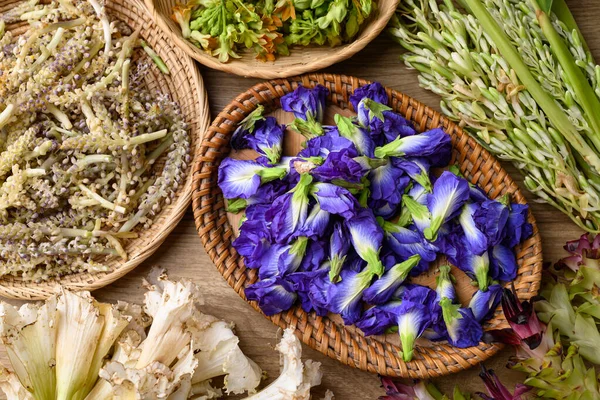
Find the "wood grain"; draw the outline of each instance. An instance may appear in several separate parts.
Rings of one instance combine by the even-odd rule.
[[[110,286],[94,293],[99,300],[113,302],[119,299],[142,302],[144,292],[140,284],[142,277],[148,273],[152,265],[160,265],[168,269],[173,278],[185,277],[193,280],[199,284],[205,296],[205,311],[236,323],[243,350],[268,372],[270,380],[278,375],[278,357],[272,348],[276,342],[276,329],[269,321],[258,314],[229,287],[214,267],[203,250],[195,231],[192,214],[189,210],[181,222],[153,257],[134,271]],[[386,37],[382,36],[352,58],[326,70],[332,72],[357,76],[367,79],[379,81],[385,85],[403,92],[437,109],[438,97],[418,87],[416,72],[407,70],[397,59],[402,50]],[[304,356],[322,362],[325,373],[322,386],[315,393],[322,395],[325,389],[331,389],[339,400],[360,400],[375,399],[382,394],[377,376],[344,366],[304,346]],[[566,240],[576,238],[582,233],[568,218],[548,205],[532,203],[532,208],[542,234],[545,261],[554,261],[564,254],[562,247]],[[238,94],[256,83],[257,79],[246,79],[203,68],[202,71],[209,95],[213,117]],[[600,59],[600,7],[598,0],[569,0],[569,4],[596,58]],[[447,390],[458,384],[465,390],[485,391],[477,375],[478,369],[467,371],[437,380],[436,384]],[[518,374],[506,369],[505,364],[512,351],[506,350],[488,362],[487,366],[495,369],[507,385],[512,388],[522,377]],[[520,175],[516,169],[509,165],[505,165],[510,174],[521,183]],[[0,349],[0,360],[6,361],[5,352]],[[533,202],[534,197],[525,192],[528,199]]]

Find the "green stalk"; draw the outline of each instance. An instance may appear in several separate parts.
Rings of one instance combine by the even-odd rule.
[[[536,16],[539,24],[550,45],[551,50],[564,70],[567,80],[572,86],[576,97],[582,106],[593,133],[590,138],[598,151],[600,151],[600,101],[582,71],[576,63],[569,49],[556,30],[553,25],[548,14],[543,11],[540,7],[537,0],[532,0],[531,2],[536,12]]]
[[[576,31],[586,52],[591,54],[590,50],[578,25],[565,0],[554,0],[552,6],[552,11],[561,22],[563,22],[570,32]]]
[[[464,0],[471,12],[479,21],[483,29],[491,38],[499,49],[501,54],[515,71],[521,82],[526,88],[556,128],[565,138],[582,156],[596,171],[600,172],[600,158],[581,136],[562,109],[558,106],[552,97],[542,88],[520,56],[518,52],[512,44],[502,29],[490,14],[480,0]]]

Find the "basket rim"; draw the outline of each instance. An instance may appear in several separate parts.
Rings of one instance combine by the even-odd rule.
[[[183,52],[176,48],[178,61],[183,64],[187,81],[197,91],[197,97],[192,100],[194,121],[198,125],[197,129],[188,128],[190,138],[193,138],[194,145],[189,151],[191,165],[185,178],[185,183],[181,185],[177,195],[177,200],[169,210],[159,230],[155,231],[144,246],[139,247],[134,257],[118,264],[111,271],[94,273],[90,272],[71,274],[38,283],[23,280],[19,277],[8,276],[0,277],[0,296],[20,300],[43,300],[53,295],[59,285],[69,289],[79,291],[84,290],[93,291],[108,285],[114,282],[130,272],[147,259],[156,251],[181,220],[187,210],[191,200],[194,165],[198,162],[198,152],[205,132],[210,124],[210,112],[207,92],[198,65]],[[168,39],[160,36],[162,32],[153,21],[142,1],[138,0],[109,0],[108,9],[111,5],[118,6],[124,2],[138,9],[139,14],[131,14],[127,16],[133,19],[138,19],[140,24],[154,30],[147,34],[155,36],[155,43],[163,42],[168,43]],[[20,4],[20,0],[0,0],[0,5]],[[163,211],[155,217],[159,220]],[[164,60],[171,67],[169,59]]]
[[[174,44],[195,60],[207,67],[247,78],[275,79],[295,76],[323,69],[351,57],[363,49],[384,30],[395,11],[400,0],[385,0],[391,2],[384,8],[377,8],[375,17],[366,24],[372,24],[372,29],[365,34],[366,25],[362,27],[358,37],[350,43],[335,47],[325,55],[321,55],[317,58],[305,63],[288,67],[280,71],[274,70],[274,66],[279,65],[286,66],[286,56],[279,57],[273,62],[265,62],[261,65],[250,66],[239,60],[233,60],[227,63],[220,63],[217,58],[209,55],[184,38],[178,30],[174,30],[166,21],[167,17],[160,13],[154,4],[155,0],[143,0],[153,19]],[[309,47],[293,48],[294,53],[300,53],[312,49]]]
[[[233,232],[224,232],[224,227],[229,224],[226,216],[216,215],[219,210],[208,215],[208,223],[204,223],[203,216],[217,203],[222,201],[222,195],[219,188],[203,181],[214,174],[219,163],[217,157],[227,155],[218,153],[218,149],[228,146],[228,139],[237,123],[259,104],[265,105],[269,100],[264,92],[272,93],[274,103],[284,94],[301,84],[310,87],[317,83],[326,84],[332,83],[355,87],[372,82],[342,75],[326,74],[311,74],[301,76],[258,83],[237,97],[219,113],[204,137],[200,150],[199,162],[195,165],[192,199],[192,204],[197,231],[210,258],[231,287],[245,300],[244,290],[247,276],[243,260],[232,247],[230,241]],[[421,354],[415,349],[415,359],[408,363],[398,362],[397,354],[393,354],[393,346],[362,335],[349,332],[344,326],[340,327],[328,317],[317,317],[303,311],[298,304],[290,310],[267,318],[280,328],[293,327],[297,336],[307,345],[344,364],[363,370],[388,376],[418,379],[429,379],[464,370],[485,360],[497,353],[504,346],[497,344],[480,344],[476,347],[465,349],[454,348],[447,344],[440,345],[444,354],[435,354],[427,348],[420,348]],[[432,118],[453,137],[454,149],[456,136],[478,151],[480,156],[490,162],[493,174],[501,174],[508,185],[504,188],[513,194],[515,200],[520,203],[527,203],[519,188],[493,156],[456,124],[429,107],[400,92],[386,88],[389,95],[402,99],[402,107],[416,107],[421,118]],[[531,266],[531,275],[527,275],[524,287],[519,287],[519,298],[526,299],[535,296],[539,290],[542,268],[541,239],[535,220],[530,209],[529,220],[533,226],[533,236],[525,242],[532,253],[523,259],[530,261],[526,266]],[[239,278],[233,277],[233,272],[240,269],[244,271]],[[224,250],[232,250],[229,265]],[[344,93],[331,92],[329,102],[335,95],[344,97]],[[263,315],[255,301],[249,304]],[[395,108],[398,113],[407,114]]]

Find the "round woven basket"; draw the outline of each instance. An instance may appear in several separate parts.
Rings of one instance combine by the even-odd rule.
[[[381,33],[396,10],[399,0],[376,0],[377,8],[374,13],[363,25],[357,37],[351,43],[333,48],[326,46],[295,47],[290,49],[290,56],[280,56],[273,62],[263,62],[256,59],[252,50],[244,50],[240,52],[241,58],[222,63],[187,40],[183,38],[179,25],[171,19],[173,7],[179,3],[185,3],[185,0],[144,0],[155,20],[173,42],[189,55],[201,63],[211,68],[246,77],[253,77],[265,79],[285,78],[319,70],[349,58],[361,50]]]
[[[153,21],[142,3],[135,0],[106,0],[106,8],[111,19],[119,19],[134,29],[141,28],[140,36],[159,54],[170,70],[170,75],[164,75],[154,66],[147,71],[146,83],[150,89],[168,94],[178,102],[189,126],[192,155],[195,159],[202,135],[210,123],[210,116],[207,97],[202,79],[195,63],[182,51],[170,44],[168,38]],[[107,272],[75,274],[41,283],[28,282],[16,277],[0,277],[0,296],[19,299],[32,300],[44,299],[52,294],[57,283],[74,290],[95,290],[113,282],[132,270],[155,252],[183,216],[189,204],[191,196],[193,161],[187,168],[185,182],[179,187],[173,200],[170,205],[165,205],[149,230],[138,230],[139,237],[128,242],[125,248],[129,256],[128,260],[113,259],[105,263],[109,268]],[[0,0],[0,13],[10,9],[21,1]],[[18,34],[24,29],[23,25],[6,27]]]
[[[312,87],[319,83],[330,90],[328,109],[344,113],[352,112],[348,100],[354,89],[370,82],[351,77],[327,74],[311,74],[286,80],[282,79],[259,84],[239,96],[219,114],[205,135],[199,151],[199,163],[195,165],[192,199],[195,221],[201,241],[219,271],[240,296],[245,299],[244,288],[257,281],[257,270],[245,268],[243,259],[231,245],[236,233],[231,223],[233,219],[226,211],[222,193],[217,185],[217,172],[221,160],[231,154],[229,140],[238,123],[260,104],[279,118],[280,98],[300,85]],[[345,326],[338,315],[319,317],[296,306],[288,311],[271,317],[272,322],[282,328],[295,327],[297,336],[307,345],[345,364],[364,370],[388,376],[422,379],[437,377],[459,371],[482,362],[496,353],[502,347],[482,343],[476,347],[463,349],[455,348],[444,342],[433,343],[422,339],[417,344],[413,361],[404,363],[398,353],[400,349],[397,334],[366,337],[354,326]],[[452,163],[457,164],[466,178],[480,186],[493,198],[510,193],[514,202],[525,203],[525,199],[514,182],[491,155],[459,127],[436,112],[404,94],[387,89],[393,109],[412,121],[420,131],[442,126],[452,136],[453,150]],[[530,212],[529,220],[533,225],[533,236],[516,249],[519,267],[518,276],[514,283],[520,299],[527,299],[535,295],[539,289],[542,269],[542,256],[541,239],[534,219]],[[456,273],[458,297],[467,302],[474,290],[465,275]],[[495,316],[485,325],[484,330],[508,327],[501,311],[497,310]],[[429,285],[433,283],[435,277],[431,274],[420,278],[418,283]],[[255,302],[250,302],[254,308],[260,311]],[[283,151],[290,146],[286,143]]]

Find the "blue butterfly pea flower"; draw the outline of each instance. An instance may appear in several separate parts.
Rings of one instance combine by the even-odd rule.
[[[356,124],[354,122],[351,118],[336,114],[334,118],[340,135],[353,143],[359,154],[369,157],[373,157],[376,145],[369,132]]]
[[[421,158],[415,158],[405,159],[405,158],[389,157],[394,165],[402,170],[414,181],[418,183],[426,192],[431,193],[432,189],[432,183],[429,175],[430,167],[428,160]]]
[[[383,275],[383,266],[379,257],[379,253],[382,246],[383,238],[383,230],[377,222],[371,210],[361,207],[354,217],[346,220],[345,225],[349,233],[352,244],[356,252],[361,258],[367,262],[367,268],[373,273],[379,276]]]
[[[358,122],[360,126],[376,134],[380,134],[383,130],[385,118],[384,113],[392,110],[390,107],[375,100],[365,97],[358,103],[356,110]]]
[[[329,251],[330,263],[330,268],[329,277],[331,281],[335,283],[339,281],[340,273],[346,261],[346,258],[350,249],[350,241],[347,233],[341,222],[336,222],[333,227],[333,232],[330,239],[330,247]]]
[[[274,237],[277,242],[285,242],[299,229],[304,226],[308,213],[309,197],[308,195],[311,188],[312,178],[309,174],[303,174],[298,183],[291,191],[277,198],[266,215],[266,219],[271,222],[271,227]]]
[[[486,292],[479,290],[474,294],[469,304],[469,308],[471,309],[476,320],[481,323],[492,318],[502,299],[503,293],[503,289],[501,285],[495,284],[490,286]]]
[[[414,346],[416,339],[422,336],[424,332],[432,323],[431,312],[427,305],[420,303],[411,301],[403,300],[396,310],[398,330],[402,347],[401,355],[404,361],[408,362],[412,360],[414,352]]]
[[[257,121],[248,130],[243,123],[237,128],[232,137],[232,148],[237,149],[251,148],[267,158],[273,164],[278,162],[281,156],[283,139],[285,130],[284,126],[280,125],[274,117],[268,117]]]
[[[350,157],[354,157],[358,156],[358,152],[353,142],[346,138],[338,136],[321,136],[310,139],[305,143],[306,147],[298,153],[298,157],[319,157],[326,158],[330,153],[345,150]]]
[[[475,255],[464,245],[459,251],[457,255],[457,260],[451,260],[451,262],[468,275],[471,279],[475,279],[480,290],[485,291],[489,288],[490,257],[487,251],[480,255]]]
[[[360,207],[355,197],[346,189],[330,183],[318,182],[313,185],[311,192],[311,194],[319,204],[322,210],[329,212],[331,214],[339,215],[344,218],[347,219],[351,218],[356,215]]]
[[[299,267],[298,271],[313,271],[322,268],[327,259],[328,255],[328,250],[329,246],[327,242],[322,240],[313,240],[309,241],[305,255]]]
[[[490,275],[492,279],[508,282],[512,281],[517,277],[518,266],[514,250],[501,244],[496,246],[495,246],[489,251],[490,265]]]
[[[385,219],[389,219],[393,217],[397,213],[399,204],[393,203],[383,200],[376,200],[369,198],[367,202],[368,207],[372,210],[375,216],[380,217]]]
[[[363,176],[363,166],[354,160],[354,156],[353,152],[347,149],[345,149],[338,151],[329,153],[323,164],[313,169],[311,173],[314,177],[321,181],[331,182],[334,181],[342,181],[354,183],[360,182]]]
[[[420,232],[386,221],[384,221],[382,226],[385,234],[385,242],[390,249],[402,259],[406,259],[414,255],[419,255],[421,259],[417,267],[413,271],[419,273],[426,271],[429,267],[429,263],[435,261],[439,250],[436,246],[425,240]]]
[[[396,299],[384,304],[372,307],[365,311],[362,316],[355,324],[357,328],[361,329],[366,336],[383,334],[390,328],[397,325],[397,317],[393,310],[397,310],[401,303],[401,300]]]
[[[299,237],[289,244],[291,245],[279,256],[277,266],[278,275],[285,276],[298,270],[306,254],[309,241],[307,237]]]
[[[527,221],[529,208],[528,205],[513,203],[510,210],[506,226],[506,232],[503,244],[508,247],[511,248],[522,242],[533,234],[533,226]]]
[[[293,306],[298,296],[294,293],[292,285],[280,277],[272,277],[274,278],[265,279],[248,286],[245,290],[245,294],[248,300],[254,301],[258,302],[259,307],[265,315],[270,316],[289,310]]]
[[[219,167],[218,176],[218,184],[222,191],[224,196],[229,199],[238,198],[246,199],[256,194],[261,184],[283,178],[287,172],[287,168],[281,167],[268,168],[258,162],[249,160],[240,160],[229,158],[225,158]]]
[[[270,232],[265,221],[259,220],[247,219],[242,225],[240,229],[240,234],[232,243],[238,253],[245,258],[245,265],[249,268],[256,268],[260,267],[264,253],[269,249],[271,238]]]
[[[489,248],[488,240],[488,236],[479,228],[480,226],[477,222],[474,217],[482,215],[479,212],[481,208],[481,205],[473,203],[469,203],[464,205],[458,219],[464,235],[464,239],[470,247],[472,252],[477,255],[483,254]]]
[[[447,298],[453,301],[457,299],[455,288],[453,282],[453,278],[451,274],[451,267],[447,265],[439,267],[439,274],[436,279],[436,299],[438,303],[442,298]]]
[[[327,280],[327,288],[328,310],[334,313],[340,314],[346,325],[351,325],[360,319],[362,312],[362,296],[364,292],[371,284],[373,273],[367,268],[360,272],[345,269],[341,271],[342,282],[334,284]]]
[[[327,279],[328,269],[326,268],[320,268],[312,271],[306,271],[298,272],[288,275],[287,280],[291,282],[295,293],[297,293],[302,309],[307,312],[314,312],[319,316],[325,316],[329,312],[326,307],[326,300],[319,288],[318,282]]]
[[[304,236],[311,238],[309,239],[317,240],[323,237],[329,228],[330,217],[330,213],[322,209],[318,203],[313,205],[303,224],[291,237]]]
[[[406,212],[410,215],[410,219],[416,228],[419,232],[424,233],[431,225],[431,214],[427,206],[416,200],[411,196],[407,194],[403,196],[402,204],[405,209],[406,207]],[[422,199],[428,199],[430,195],[419,198]]]
[[[388,161],[386,164],[377,168],[372,169],[368,174],[368,178],[370,182],[370,187],[371,198],[374,200],[383,200],[388,202],[393,205],[397,205],[400,204],[404,190],[410,182],[410,178],[406,175],[403,170],[397,167],[392,162]]]
[[[433,192],[428,198],[428,208],[431,214],[431,224],[424,232],[425,238],[432,241],[436,240],[439,230],[443,224],[457,216],[460,212],[464,203],[468,200],[470,192],[468,182],[445,170],[436,181],[433,187]]]
[[[450,136],[445,133],[442,129],[437,128],[420,134],[410,136],[400,137],[385,145],[375,149],[374,154],[376,158],[395,157],[419,157],[427,159],[432,167],[441,167],[445,166],[450,162],[452,145]]]
[[[291,244],[270,243],[264,246],[261,259],[257,264],[251,264],[253,265],[257,265],[259,278],[262,280],[274,277],[280,275],[280,261],[282,258],[286,259],[290,258],[289,252],[292,246]]]
[[[395,140],[399,137],[403,137],[410,136],[418,134],[417,133],[412,123],[407,120],[399,114],[391,111],[384,111],[383,113],[384,119],[382,128],[384,140],[385,144]]]
[[[473,214],[473,219],[478,229],[485,234],[489,247],[494,246],[500,243],[503,239],[506,232],[505,227],[507,223],[509,215],[509,208],[500,202],[492,200],[488,200],[480,204],[480,205]]]
[[[420,255],[414,255],[403,262],[395,265],[388,270],[367,289],[364,291],[363,298],[367,303],[376,305],[379,304],[383,304],[389,301],[400,286],[407,278],[412,270],[418,265],[421,260]]]
[[[473,314],[471,308],[463,308],[458,304],[453,304],[451,299],[443,298],[440,302],[444,321],[446,325],[449,343],[454,346],[460,348],[466,348],[478,345],[483,335],[482,327]]]
[[[388,96],[384,87],[378,82],[375,82],[370,84],[364,85],[355,89],[353,93],[350,97],[350,102],[355,111],[358,110],[358,105],[363,98],[368,98],[382,104],[388,105]]]
[[[310,89],[300,86],[292,92],[280,98],[282,108],[284,111],[291,112],[295,115],[296,119],[289,126],[299,132],[308,138],[323,135],[324,131],[321,125],[326,104],[327,97],[330,91],[323,86],[318,85],[312,89]]]

